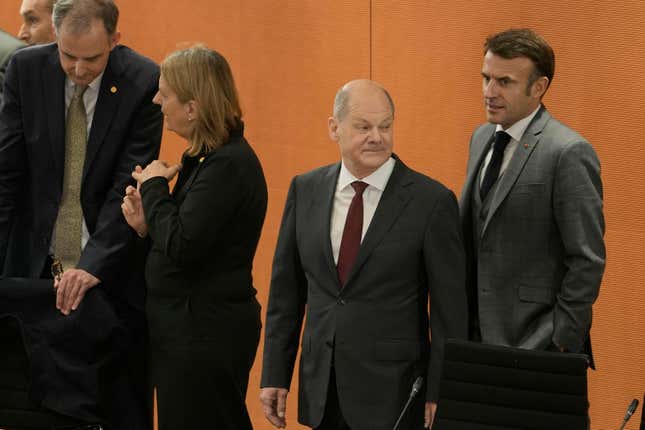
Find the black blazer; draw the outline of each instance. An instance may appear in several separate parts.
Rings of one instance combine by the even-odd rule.
[[[6,68],[14,52],[18,49],[26,46],[24,43],[12,36],[5,32],[0,29],[0,106],[2,103],[2,97],[4,77]]]
[[[466,302],[464,280],[464,259],[456,198],[452,192],[437,182],[410,169],[398,159],[373,217],[345,286],[341,291],[333,258],[330,237],[330,219],[340,163],[320,168],[294,178],[290,186],[274,260],[266,325],[262,387],[289,387],[306,307],[307,313],[302,342],[299,383],[299,422],[315,428],[322,420],[332,362],[336,373],[339,400],[346,420],[352,429],[391,429],[409,394],[416,376],[423,376],[427,382],[426,392],[413,407],[414,426],[423,426],[423,400],[436,400],[445,338],[466,338]],[[432,330],[432,349],[427,329]],[[432,309],[428,315],[428,298]]]
[[[4,276],[39,277],[48,253],[63,189],[65,114],[64,92],[65,74],[61,68],[57,46],[50,44],[22,49],[16,53],[6,73],[5,102],[0,113],[0,267]],[[136,164],[145,165],[157,157],[162,133],[162,117],[159,107],[151,103],[158,86],[159,69],[153,62],[124,46],[118,46],[111,52],[102,80],[87,146],[81,193],[83,215],[91,237],[81,255],[78,267],[98,277],[111,294],[141,309],[144,299],[142,282],[128,282],[127,278],[142,270],[130,269],[132,232],[123,218],[120,207],[122,195],[127,184],[132,183],[131,172]]]
[[[244,138],[241,129],[232,132],[229,141],[205,156],[184,157],[183,166],[172,196],[165,178],[152,178],[141,185],[142,201],[152,245],[146,264],[146,279],[148,286],[147,314],[151,339],[154,344],[166,346],[214,336],[221,331],[230,332],[236,315],[231,315],[232,320],[219,324],[217,319],[226,313],[218,304],[227,303],[255,303],[255,290],[252,283],[252,264],[267,208],[267,188],[261,165],[254,152]]]

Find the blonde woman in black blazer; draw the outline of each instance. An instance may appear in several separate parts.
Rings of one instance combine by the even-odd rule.
[[[240,110],[232,74],[226,60],[219,54],[201,46],[174,52],[162,63],[159,90],[153,101],[161,106],[168,128],[188,140],[189,146],[183,157],[181,166],[155,161],[143,169],[138,166],[133,174],[140,188],[127,188],[122,209],[129,224],[143,237],[149,236],[152,243],[146,266],[148,294],[146,307],[150,334],[150,381],[157,394],[160,430],[186,428],[252,429],[245,403],[248,375],[254,360],[260,334],[260,308],[252,282],[252,264],[267,207],[267,189],[259,159],[244,138]],[[172,193],[167,182],[180,172]]]

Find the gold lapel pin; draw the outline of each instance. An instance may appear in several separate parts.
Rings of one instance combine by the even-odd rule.
[[[110,89],[110,92],[113,94],[117,93],[118,90],[116,86],[112,86]]]
[[[199,158],[199,163],[202,163],[204,161],[205,157],[203,156]]]

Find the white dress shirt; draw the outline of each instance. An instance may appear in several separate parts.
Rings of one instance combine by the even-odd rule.
[[[89,139],[90,132],[97,101],[103,73],[102,73],[89,84],[83,96],[83,100],[87,117],[87,138]],[[74,92],[76,84],[67,76],[65,83],[65,119],[67,119],[67,114]],[[81,248],[83,250],[89,239],[90,235],[83,216],[82,229],[82,238]],[[50,254],[54,254],[54,242],[55,232],[53,232],[50,248]]]
[[[335,191],[331,218],[330,223],[330,236],[334,260],[337,265],[344,227],[350,205],[355,193],[351,183],[359,180],[368,184],[363,193],[363,224],[362,228],[361,241],[364,237],[368,229],[377,207],[383,192],[388,182],[395,165],[395,160],[391,157],[374,172],[365,178],[359,179],[355,177],[349,172],[344,163],[341,163],[341,167]]]
[[[501,167],[500,170],[499,177],[501,177],[505,171],[518,145],[530,123],[541,107],[539,105],[530,115],[518,121],[506,130],[498,123],[496,127],[496,131],[504,131],[512,137],[505,149]],[[493,146],[492,144],[485,158],[479,179],[480,187],[483,181],[487,167],[491,159],[493,151]]]

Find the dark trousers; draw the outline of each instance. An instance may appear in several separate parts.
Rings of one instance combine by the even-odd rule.
[[[314,430],[351,430],[344,418],[342,412],[339,402],[337,391],[336,377],[333,365],[331,370],[325,409],[322,421],[320,425]]]

